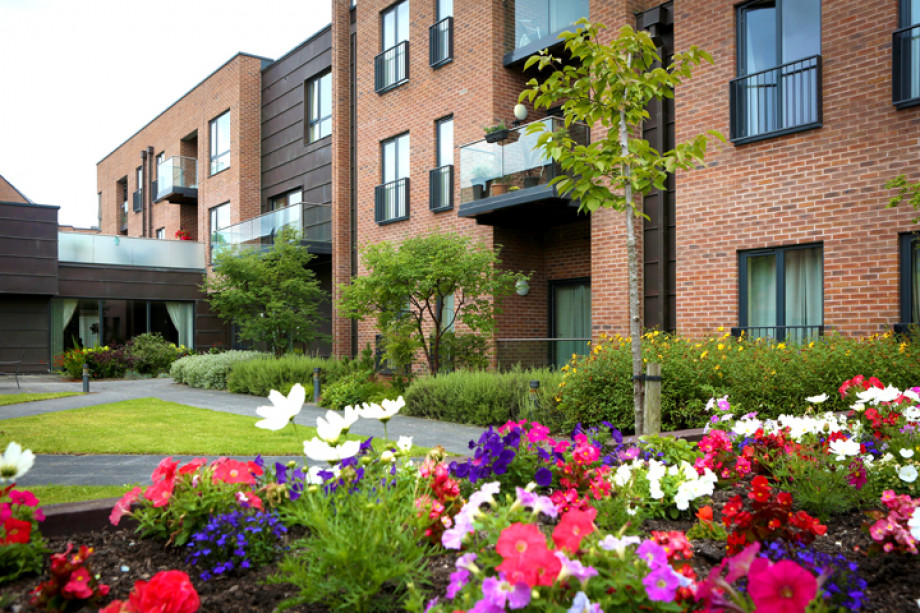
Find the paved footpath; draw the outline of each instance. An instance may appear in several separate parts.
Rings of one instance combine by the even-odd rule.
[[[47,400],[0,406],[0,420],[92,406],[131,399],[152,397],[200,408],[256,417],[256,407],[271,404],[266,398],[215,390],[202,390],[175,383],[171,378],[137,380],[108,380],[91,382],[89,394]],[[75,485],[97,485],[148,484],[151,473],[163,455],[46,455],[36,455],[35,466],[18,482],[21,486],[52,484]],[[430,447],[440,444],[450,453],[469,454],[468,441],[478,439],[484,429],[477,427],[397,415],[388,422],[388,433],[392,441],[403,435],[412,437],[416,445]],[[0,378],[0,394],[62,392],[69,391],[82,392],[82,382],[68,382],[52,375],[30,375],[20,377],[21,390],[17,389],[13,378]],[[382,425],[375,420],[361,419],[351,428],[350,433],[362,436],[382,436]],[[325,414],[327,410],[307,403],[295,421],[298,425],[315,426],[316,418]],[[304,460],[303,456],[281,458],[265,457],[266,461]],[[192,456],[174,456],[181,461],[189,460]],[[252,457],[238,457],[246,461]]]

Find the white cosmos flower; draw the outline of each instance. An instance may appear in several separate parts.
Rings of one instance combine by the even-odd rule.
[[[263,418],[254,425],[259,428],[277,431],[283,428],[299,414],[305,401],[305,391],[302,385],[298,383],[292,387],[287,397],[276,390],[271,390],[268,399],[272,402],[272,406],[261,406],[256,409],[256,414]]]
[[[396,414],[406,403],[401,395],[397,400],[383,400],[381,404],[363,404],[362,407],[356,410],[359,416],[366,419],[376,419],[385,423]]]
[[[13,482],[30,470],[34,463],[34,453],[30,450],[23,451],[22,446],[15,442],[10,442],[7,447],[4,453],[0,458],[0,483]]]
[[[353,410],[345,415],[329,410],[324,417],[317,418],[317,432],[320,438],[331,444],[335,444],[343,433],[347,433],[350,427],[358,418],[357,414]]]
[[[400,436],[396,444],[397,448],[404,452],[404,453],[408,453],[412,447],[413,441],[413,437]]]
[[[856,441],[852,439],[846,440],[835,440],[830,443],[828,447],[829,453],[836,454],[836,459],[840,461],[844,460],[846,457],[859,455],[860,451],[860,444]]]
[[[806,397],[806,401],[812,404],[819,404],[824,402],[828,399],[828,395],[825,393],[816,396]]]
[[[872,387],[863,391],[857,392],[857,397],[861,403],[879,404],[885,402],[892,402],[901,395],[900,390],[892,386],[889,386],[883,389]]]
[[[899,452],[901,456],[902,457],[906,459],[912,458],[914,456],[914,452],[912,449],[906,448],[902,448]]]
[[[918,476],[918,472],[916,468],[912,465],[906,465],[899,468],[898,475],[901,480],[907,483],[911,483],[915,481]]]
[[[325,461],[329,463],[336,463],[346,458],[355,456],[360,450],[360,441],[349,440],[340,445],[333,446],[318,438],[315,437],[309,441],[304,441],[304,452],[306,456],[315,461]]]

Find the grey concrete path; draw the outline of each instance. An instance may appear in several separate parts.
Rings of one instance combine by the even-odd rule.
[[[200,408],[256,417],[255,408],[271,403],[265,398],[214,390],[202,390],[175,383],[169,378],[139,380],[111,380],[91,382],[89,394],[47,400],[0,406],[0,420],[92,406],[131,399],[152,397]],[[163,456],[131,455],[124,456],[54,455],[38,455],[31,471],[18,482],[21,486],[51,484],[80,485],[118,485],[136,483],[148,485],[151,473]],[[388,433],[391,440],[397,440],[399,436],[411,436],[416,445],[430,447],[440,444],[450,453],[469,454],[468,442],[479,438],[483,428],[397,415],[388,422]],[[0,394],[15,393],[82,392],[82,383],[65,381],[51,375],[29,375],[20,377],[21,389],[17,389],[14,380],[0,379]],[[361,436],[383,437],[382,425],[375,420],[359,420],[349,432]],[[315,426],[316,418],[325,414],[326,410],[307,403],[295,421],[298,425]],[[302,456],[284,458],[266,458],[266,461],[304,460]],[[187,461],[191,456],[175,456],[177,460]]]

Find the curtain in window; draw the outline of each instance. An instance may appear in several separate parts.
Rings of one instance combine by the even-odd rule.
[[[912,241],[912,248],[910,261],[911,271],[911,299],[912,309],[910,323],[920,323],[920,237]]]
[[[770,329],[752,329],[749,333],[752,338],[765,337],[774,337],[773,327],[777,325],[776,298],[776,256],[772,254],[748,257],[747,262],[747,296],[748,302],[747,311],[747,325],[751,328],[765,327]]]
[[[455,303],[454,296],[452,293],[451,295],[445,296],[441,304],[441,329],[452,332],[455,330],[455,311],[454,313]]]
[[[589,284],[573,284],[554,287],[554,329],[556,338],[590,338],[591,332],[591,311],[590,288]],[[557,341],[555,351],[555,366],[561,366],[567,363],[573,354],[584,354],[586,350],[586,341]]]
[[[64,352],[64,331],[72,319],[77,307],[78,303],[77,299],[53,299],[51,302],[51,356],[53,360]]]
[[[178,302],[166,302],[166,307],[171,321],[178,332],[179,344],[189,348],[194,348],[193,331],[193,307],[192,303]]]
[[[785,326],[820,326],[823,322],[823,279],[822,250],[817,248],[787,250],[785,254]],[[787,331],[787,340],[801,340],[817,334],[817,329],[805,329]]]

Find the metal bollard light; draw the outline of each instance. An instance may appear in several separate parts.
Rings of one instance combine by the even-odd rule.
[[[90,376],[88,364],[84,363],[82,366],[82,371],[83,393],[90,393]]]
[[[530,389],[529,390],[532,406],[535,411],[538,407],[538,402],[537,391],[540,386],[540,382],[537,380],[530,380],[529,385]]]
[[[313,400],[314,404],[318,404],[321,396],[321,386],[320,377],[321,367],[315,367],[313,371]]]

